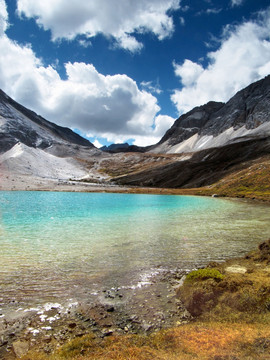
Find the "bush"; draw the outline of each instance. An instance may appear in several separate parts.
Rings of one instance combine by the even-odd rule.
[[[217,281],[223,280],[224,279],[224,275],[222,275],[217,269],[213,269],[205,268],[203,269],[201,269],[190,272],[186,277],[186,281],[205,280],[209,279],[213,279]]]

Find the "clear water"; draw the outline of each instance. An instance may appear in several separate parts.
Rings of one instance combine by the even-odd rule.
[[[191,269],[209,262],[239,256],[256,247],[258,243],[270,237],[270,207],[263,204],[253,204],[246,202],[203,197],[91,193],[35,192],[0,192],[0,306],[13,302],[24,306],[52,301],[62,302],[68,299],[84,300],[109,287],[133,286],[158,269],[172,269],[176,268]]]

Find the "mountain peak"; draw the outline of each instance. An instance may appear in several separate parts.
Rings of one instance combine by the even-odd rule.
[[[211,101],[204,105],[196,107],[187,113],[179,117],[172,126],[166,133],[156,146],[151,147],[151,152],[179,153],[189,151],[195,151],[228,144],[236,141],[247,140],[254,137],[261,137],[270,134],[270,123],[269,119],[270,107],[270,75],[244,88],[232,97],[227,103],[215,102]]]

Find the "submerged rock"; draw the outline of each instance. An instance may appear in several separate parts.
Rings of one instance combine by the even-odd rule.
[[[22,341],[18,340],[12,344],[13,350],[16,356],[16,357],[20,358],[27,354],[27,353],[29,349],[29,343],[26,341]]]

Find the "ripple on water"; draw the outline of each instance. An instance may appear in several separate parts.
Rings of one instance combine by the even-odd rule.
[[[156,274],[164,269],[182,268],[189,269],[214,261],[221,261],[229,257],[236,257],[254,248],[260,242],[269,238],[270,220],[270,209],[267,205],[220,199],[183,196],[108,194],[34,192],[0,192],[0,203],[1,209],[0,232],[1,252],[0,256],[1,296],[1,306],[10,306],[10,298],[24,307],[49,302],[60,302],[64,299],[74,299],[80,301],[97,296],[101,289],[126,287],[131,289],[149,285]]]

